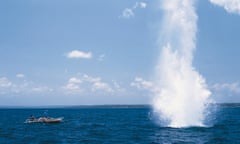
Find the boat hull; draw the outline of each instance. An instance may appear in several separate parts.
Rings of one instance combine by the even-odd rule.
[[[57,118],[49,118],[41,117],[37,119],[32,119],[34,120],[30,119],[28,119],[24,122],[27,123],[58,123],[63,122],[63,117]]]

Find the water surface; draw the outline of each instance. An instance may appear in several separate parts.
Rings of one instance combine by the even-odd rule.
[[[0,109],[0,143],[24,143],[40,144],[49,143],[72,143],[101,144],[160,144],[185,143],[194,144],[194,143],[201,144],[240,143],[240,128],[239,130],[240,122],[240,107],[237,105],[223,105],[218,108],[217,117],[212,126],[206,127],[173,128],[160,126],[154,121],[151,115],[151,108],[147,107],[89,107],[55,108],[49,108],[47,109],[50,116],[55,117],[64,117],[65,121],[63,123],[55,124],[42,124],[38,123],[26,124],[24,122],[27,117],[32,114],[36,116],[41,116],[46,109],[36,108],[4,108]]]

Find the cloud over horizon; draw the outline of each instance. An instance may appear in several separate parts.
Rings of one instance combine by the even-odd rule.
[[[216,102],[220,103],[224,103],[228,102],[233,103],[237,102],[239,100],[240,88],[239,82],[234,82],[230,83],[224,82],[226,83],[216,83],[211,86],[211,90],[213,94],[213,96],[216,101]]]
[[[93,77],[86,74],[85,74],[80,77],[72,77],[68,80],[67,84],[63,87],[66,93],[69,94],[82,94],[87,91],[89,94],[89,92],[93,92],[94,93],[99,91],[107,93],[112,93],[116,91],[117,89],[115,87],[115,82],[113,86],[108,83],[101,81],[103,80],[99,77]]]
[[[131,82],[130,86],[135,87],[138,89],[142,90],[146,90],[150,92],[156,92],[158,91],[156,87],[155,87],[153,82],[142,79],[144,78],[139,77],[135,77],[134,81],[132,82]]]
[[[238,94],[240,93],[240,86],[238,82],[235,82],[231,83],[217,83],[212,86],[212,89],[216,92],[224,92],[222,91],[226,92]]]
[[[45,94],[53,91],[53,89],[49,87],[40,85],[35,83],[31,81],[23,80],[22,81],[18,83],[13,81],[11,81],[6,77],[0,77],[0,88],[1,92],[0,93],[1,95],[10,94],[29,94],[34,93],[34,94],[38,93],[38,94],[42,93],[46,93]],[[19,77],[16,75],[17,78],[23,78],[22,75],[18,75],[21,77]]]
[[[17,76],[15,77],[20,78],[24,78],[25,76],[25,75],[20,73],[15,75]]]
[[[7,88],[12,86],[13,85],[11,81],[7,78],[5,77],[1,77],[0,80],[0,89],[2,87],[3,88]]]
[[[209,0],[212,4],[222,7],[228,12],[231,13],[235,13],[240,14],[240,0]]]
[[[135,15],[136,10],[140,8],[143,9],[147,7],[147,3],[145,2],[137,2],[130,8],[126,8],[122,11],[122,15],[120,17],[128,19],[134,17]]]
[[[68,57],[66,58],[84,59],[91,59],[92,57],[92,53],[90,52],[85,52],[77,50],[73,50],[73,51],[68,52],[66,56]]]

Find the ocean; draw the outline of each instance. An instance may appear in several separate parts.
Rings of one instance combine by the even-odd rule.
[[[160,126],[152,115],[152,109],[148,106],[108,106],[76,107],[40,108],[0,108],[0,143],[3,144],[187,144],[232,144],[240,143],[240,105],[228,105],[219,105],[211,125],[204,127],[195,127],[175,128]],[[64,122],[55,124],[39,123],[24,123],[25,120],[32,114],[37,117],[42,115],[46,110],[51,117],[64,117]]]

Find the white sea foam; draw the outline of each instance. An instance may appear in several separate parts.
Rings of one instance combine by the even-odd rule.
[[[196,46],[195,42],[197,29],[197,16],[195,12],[195,0],[161,0],[161,7],[164,13],[164,18],[159,36],[159,45],[161,48],[161,53],[156,73],[156,82],[160,91],[156,92],[153,101],[153,108],[155,113],[157,113],[158,119],[165,122],[165,126],[176,127],[204,126],[205,113],[211,92],[207,88],[204,78],[196,71],[192,65],[193,55]]]

